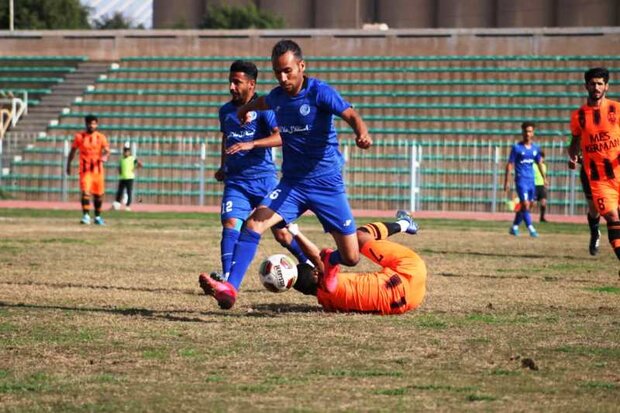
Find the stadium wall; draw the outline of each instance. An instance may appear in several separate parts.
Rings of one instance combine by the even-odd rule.
[[[620,53],[620,27],[582,27],[575,28],[497,29],[428,29],[373,31],[361,30],[248,30],[226,31],[191,30],[159,30],[155,31],[133,30],[107,31],[0,31],[0,55],[80,55],[96,61],[114,61],[124,57],[137,56],[263,56],[268,55],[273,44],[280,38],[291,38],[299,42],[307,56],[355,56],[374,55],[378,56],[429,55],[615,55]]]

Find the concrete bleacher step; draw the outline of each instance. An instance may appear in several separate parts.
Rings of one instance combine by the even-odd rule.
[[[7,133],[7,137],[17,143],[3,153],[3,165],[7,165],[14,156],[20,153],[29,144],[33,142],[37,133],[46,131],[50,121],[58,119],[63,109],[70,106],[77,96],[81,96],[86,88],[97,80],[99,76],[107,72],[112,62],[92,62],[86,61],[78,64],[76,71],[65,76],[64,81],[52,87],[52,93],[44,96],[40,99],[40,104],[29,109],[29,113],[21,119],[14,129]]]

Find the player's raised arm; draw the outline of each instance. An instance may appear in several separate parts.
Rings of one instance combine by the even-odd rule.
[[[351,107],[349,107],[341,114],[341,118],[352,128],[356,136],[355,141],[357,146],[363,149],[368,149],[372,144],[372,139],[369,135],[367,126],[359,114]]]
[[[320,249],[300,231],[298,226],[296,223],[292,223],[287,226],[287,229],[291,235],[293,235],[299,246],[307,257],[314,265],[317,268],[322,272],[323,270],[323,265],[322,261],[320,257]]]
[[[245,104],[240,107],[237,111],[237,116],[239,120],[242,124],[248,123],[250,121],[247,117],[248,113],[252,111],[262,111],[270,109],[264,97],[262,96],[256,99],[252,100]]]

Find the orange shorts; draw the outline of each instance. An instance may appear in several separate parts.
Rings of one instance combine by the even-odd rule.
[[[80,173],[80,190],[84,193],[92,195],[103,195],[105,187],[104,186],[104,174],[100,173],[90,172]]]
[[[592,199],[598,211],[602,216],[612,211],[617,211],[620,203],[620,179],[616,178],[617,179],[608,179],[596,181],[590,181],[592,195]]]

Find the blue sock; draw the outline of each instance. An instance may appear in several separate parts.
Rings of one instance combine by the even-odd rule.
[[[297,259],[300,264],[308,262],[308,258],[307,257],[303,252],[295,239],[293,239],[290,245],[285,246],[287,250],[293,254]]]
[[[223,228],[222,233],[221,243],[220,244],[221,248],[221,252],[222,274],[224,275],[230,272],[235,245],[240,235],[240,232],[232,228]]]
[[[341,264],[341,256],[338,250],[335,250],[330,256],[330,257],[329,261],[331,265],[337,265]]]
[[[261,238],[261,234],[245,228],[240,235],[234,250],[233,258],[233,262],[228,280],[238,291],[249,266],[256,253]]]
[[[533,224],[532,223],[531,216],[529,210],[527,210],[522,212],[523,218],[523,219],[525,222],[527,227],[528,227]]]
[[[515,217],[513,223],[513,225],[519,226],[523,219],[523,216],[521,211],[517,211],[519,212],[516,212]]]

